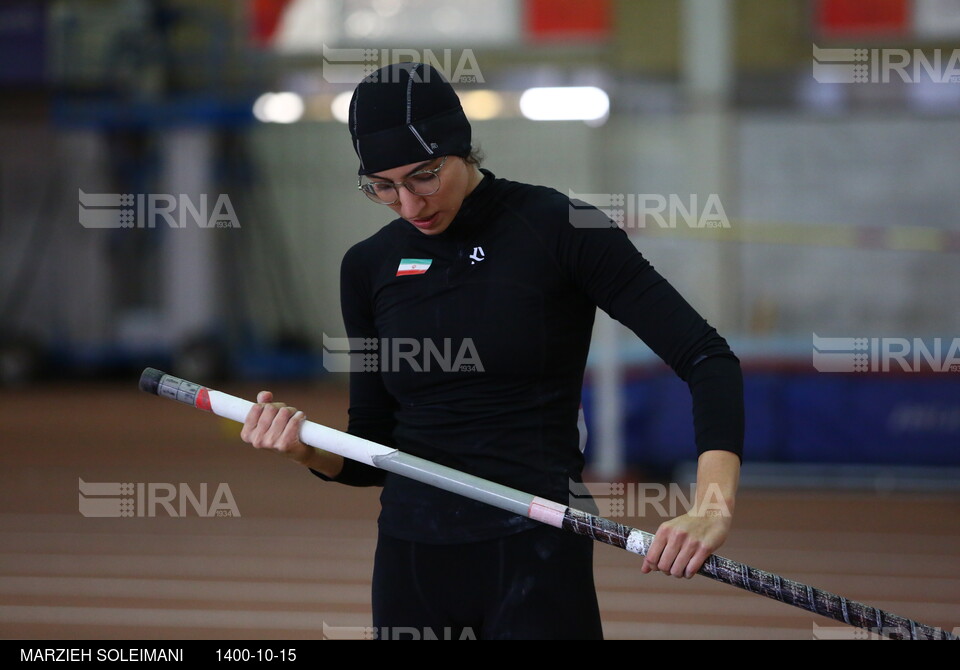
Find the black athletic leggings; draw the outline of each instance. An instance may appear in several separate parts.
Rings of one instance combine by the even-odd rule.
[[[593,576],[593,540],[545,526],[496,539],[465,544],[445,545],[425,544],[396,539],[380,534],[376,554],[372,588],[373,622],[378,639],[603,639]]]

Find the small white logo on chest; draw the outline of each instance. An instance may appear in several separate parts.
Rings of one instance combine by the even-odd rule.
[[[472,265],[485,259],[485,253],[482,248],[482,247],[478,246],[474,248],[473,253],[469,257],[471,260],[471,265]]]

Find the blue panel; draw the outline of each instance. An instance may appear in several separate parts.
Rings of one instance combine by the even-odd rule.
[[[744,377],[746,410],[745,460],[770,462],[855,463],[897,465],[960,465],[960,376],[953,373],[925,374],[837,374],[782,372],[747,372]],[[624,389],[626,452],[630,465],[665,467],[696,457],[689,390],[670,371],[631,376]],[[593,392],[588,382],[584,390],[584,404],[589,430],[594,430]]]
[[[40,85],[44,82],[46,57],[45,52],[45,3],[37,2],[11,1],[0,4],[0,85]]]
[[[788,387],[786,413],[790,420],[787,461],[850,462],[886,464],[953,465],[960,464],[960,381],[951,373],[937,375],[813,375],[792,380]]]

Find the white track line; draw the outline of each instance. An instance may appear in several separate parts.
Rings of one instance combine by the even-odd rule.
[[[632,594],[619,591],[600,591],[599,595],[602,610],[620,613],[660,613],[750,617],[768,617],[781,615],[785,617],[802,617],[820,620],[818,615],[767,598],[719,596],[694,594]],[[955,621],[960,622],[960,614],[956,605],[947,603],[931,603],[915,600],[886,600],[868,603],[878,608],[929,623],[928,620]]]
[[[357,520],[312,518],[294,519],[280,517],[244,516],[234,519],[206,519],[194,517],[170,518],[95,519],[73,514],[0,513],[0,532],[95,534],[121,533],[156,538],[161,535],[179,536],[188,535],[259,538],[264,536],[319,537],[326,533],[363,537],[376,536],[376,516]],[[746,528],[735,528],[731,538],[737,541],[736,547],[776,547],[791,549],[786,544],[796,542],[796,548],[827,547],[834,551],[843,551],[843,547],[855,547],[860,550],[885,549],[893,546],[929,547],[931,553],[944,551],[960,553],[960,538],[954,535],[905,532],[883,532],[827,529],[814,531]],[[624,518],[615,520],[639,526],[638,519]],[[78,533],[78,527],[88,528],[88,532]],[[138,524],[153,524],[146,530]],[[655,524],[645,530],[652,532],[657,528]]]
[[[303,580],[305,576],[315,576],[317,583],[331,580],[369,580],[372,573],[372,555],[369,561],[347,561],[335,559],[314,559],[264,558],[241,556],[179,555],[116,555],[23,554],[14,556],[0,554],[0,574],[84,576],[171,577],[177,578],[252,579],[276,580],[281,579]]]
[[[270,630],[293,631],[316,631],[319,638],[324,626],[370,626],[369,614],[329,611],[315,612],[247,610],[146,609],[140,608],[21,606],[0,606],[0,624],[44,624],[62,626],[76,625],[104,627],[109,626],[147,628],[151,627]]]
[[[370,604],[370,584],[290,582],[208,581],[170,579],[145,579],[66,577],[0,577],[0,596],[35,596],[59,599],[80,597],[95,598],[125,598],[171,600],[235,601],[255,602],[366,605]]]
[[[273,603],[277,604],[350,605],[370,606],[370,588],[365,584],[292,582],[202,581],[175,579],[143,579],[68,577],[0,577],[0,596],[39,597],[58,599],[83,597],[104,599],[113,598],[168,600],[188,600]],[[635,593],[600,590],[598,594],[602,611],[609,612],[643,614],[717,614],[753,617],[782,616],[815,616],[766,599],[759,601],[744,594],[733,593],[720,595]],[[912,600],[887,600],[870,603],[880,608],[899,613],[910,611],[914,618],[948,620],[957,616],[957,607],[951,604],[929,603]]]
[[[78,528],[83,529],[83,534],[101,534],[128,533],[148,536],[195,534],[207,537],[218,536],[232,536],[255,537],[284,535],[313,537],[328,533],[358,537],[376,535],[377,525],[375,512],[371,517],[359,520],[319,518],[294,519],[279,517],[243,516],[241,507],[241,516],[237,518],[168,517],[164,515],[154,517],[100,518],[82,517],[79,512],[72,514],[42,514],[0,513],[0,532],[33,532],[78,533]]]
[[[290,557],[310,557],[319,555],[349,559],[370,558],[375,550],[375,538],[358,538],[338,536],[330,534],[322,537],[268,536],[206,536],[202,535],[158,536],[135,534],[79,534],[23,533],[2,533],[3,547],[0,553],[11,555],[22,553],[81,553],[90,554],[129,553],[134,550],[147,554],[164,553],[179,549],[193,551],[202,546],[204,553],[214,552],[229,555],[265,556],[273,558],[280,554]]]
[[[17,534],[5,534],[2,554],[13,556],[34,554],[69,553],[73,555],[122,553],[127,556],[133,549],[149,555],[176,550],[195,552],[200,545],[205,556],[233,556],[241,553],[249,557],[263,556],[271,559],[312,558],[317,556],[368,559],[372,557],[376,542],[370,538],[356,539],[333,536],[300,538],[294,537],[212,537],[200,535],[161,537],[139,535],[84,535],[60,536],[49,534]],[[946,574],[945,556],[913,553],[887,553],[822,550],[790,550],[768,549],[745,552],[734,559],[779,573],[815,569],[826,573],[864,575],[862,574],[885,575],[904,572],[907,565],[913,574]],[[635,564],[637,558],[623,553],[616,562],[597,560],[598,567]]]
[[[768,639],[776,640],[785,639],[813,639],[812,630],[808,628],[760,626],[753,627],[672,623],[651,623],[604,621],[603,628],[605,638],[613,640],[689,640]]]
[[[157,610],[77,607],[61,608],[30,606],[0,606],[0,624],[34,624],[64,626],[136,627],[145,638],[150,628],[279,630],[284,631],[313,631],[318,639],[326,632],[329,637],[340,637],[342,633],[355,633],[359,629],[370,625],[368,616],[361,613],[319,612],[274,612],[231,610]],[[649,623],[608,621],[603,624],[604,635],[610,639],[812,639],[813,628],[775,627],[768,624],[761,627],[668,623]]]
[[[318,583],[333,581],[368,581],[372,572],[372,559],[346,561],[335,558],[317,557],[295,558],[197,554],[193,550],[181,554],[155,555],[123,554],[68,554],[52,553],[0,554],[0,574],[27,576],[66,576],[217,579],[301,580],[308,574],[316,577]],[[812,572],[797,573],[780,571],[782,576],[861,600],[878,597],[908,599],[960,600],[960,579],[890,574],[883,577]],[[709,593],[726,587],[708,580],[678,580],[659,574],[643,575],[636,567],[600,568],[595,571],[599,588],[634,588],[639,591],[664,590],[693,590]]]

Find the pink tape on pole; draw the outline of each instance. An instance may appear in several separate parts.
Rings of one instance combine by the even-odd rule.
[[[564,505],[538,497],[534,497],[529,507],[528,514],[530,518],[554,527],[562,528],[564,515],[567,508]]]

